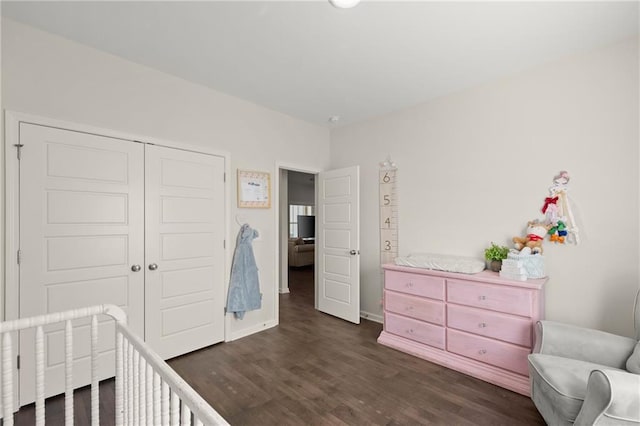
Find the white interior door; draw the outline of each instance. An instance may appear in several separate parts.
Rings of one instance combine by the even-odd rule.
[[[316,245],[318,264],[316,281],[318,286],[317,292],[318,310],[357,324],[360,324],[360,284],[359,239],[359,166],[318,173],[317,215],[318,219],[317,224]]]
[[[143,144],[32,124],[20,123],[21,158],[20,163],[20,248],[19,316],[24,317],[97,304],[110,303],[122,307],[127,313],[130,328],[139,335],[143,332],[143,319],[144,273],[132,271],[131,265],[143,264],[144,218]],[[64,384],[64,350],[63,331],[59,328],[45,329],[46,397],[62,392]],[[21,358],[19,399],[21,405],[34,401],[34,335],[32,331],[21,333],[19,345]],[[74,335],[74,387],[89,383],[89,324],[78,328]],[[114,367],[113,325],[102,321],[99,327],[101,345],[99,349],[100,378],[112,376]]]
[[[225,272],[224,239],[225,219],[224,158],[215,156],[156,146],[146,146],[146,240],[145,265],[146,283],[145,306],[145,337],[148,344],[165,359],[204,347],[224,340],[224,304]]]

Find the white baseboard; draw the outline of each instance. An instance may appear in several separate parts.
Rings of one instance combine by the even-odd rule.
[[[360,317],[371,321],[383,324],[383,317],[382,315],[378,315],[363,311],[360,312]]]
[[[279,293],[281,294],[285,294],[290,293],[289,289],[287,286],[286,288],[282,289],[284,288],[279,288]]]
[[[260,332],[278,325],[278,320],[272,320],[270,321],[255,325],[254,326],[231,333],[230,338],[225,340],[225,341],[229,342]]]

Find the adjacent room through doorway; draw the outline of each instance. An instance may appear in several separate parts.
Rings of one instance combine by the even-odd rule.
[[[280,169],[280,238],[283,243],[280,253],[281,276],[280,283],[280,293],[285,294],[291,303],[297,303],[315,306],[315,264],[316,260],[315,239],[316,225],[315,221],[316,213],[315,174],[285,169]]]

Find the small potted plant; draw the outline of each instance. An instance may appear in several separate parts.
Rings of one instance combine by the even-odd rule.
[[[509,248],[505,246],[500,246],[492,242],[490,247],[485,249],[484,253],[487,264],[487,268],[495,272],[499,272],[501,268],[502,264],[502,260],[507,258],[509,252]]]

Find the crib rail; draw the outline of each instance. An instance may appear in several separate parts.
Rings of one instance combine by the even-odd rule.
[[[151,349],[126,327],[126,314],[115,305],[99,305],[90,307],[0,323],[0,333],[2,346],[1,361],[2,416],[4,425],[13,426],[14,387],[13,380],[13,345],[11,333],[35,327],[36,382],[35,421],[37,426],[45,424],[45,410],[44,393],[45,379],[44,326],[59,323],[65,323],[65,425],[73,425],[73,320],[90,317],[91,359],[91,426],[99,426],[99,387],[97,375],[98,351],[98,315],[107,315],[115,320],[116,339],[115,392],[115,421],[117,425],[228,425],[226,421]]]

